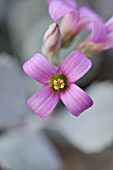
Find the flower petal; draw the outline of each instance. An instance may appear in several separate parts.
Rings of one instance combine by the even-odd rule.
[[[109,32],[113,32],[113,16],[106,22],[105,26],[106,25],[108,33]]]
[[[107,35],[107,30],[103,23],[99,22],[98,22],[95,20],[93,20],[92,25],[92,30],[91,34],[90,39],[92,42],[100,42],[104,41]]]
[[[52,75],[57,73],[57,71],[49,62],[46,58],[39,53],[38,53],[34,55],[31,59],[26,62],[23,66],[24,71],[31,77],[36,80],[43,84],[44,84],[48,83],[49,79]]]
[[[75,0],[61,0],[69,6],[75,9],[76,7],[77,9],[77,2],[76,4]],[[51,1],[55,1],[53,0],[47,0],[47,4],[49,5]],[[56,1],[57,1],[58,0],[56,0]]]
[[[81,115],[79,114],[93,105],[93,101],[92,100],[88,95],[87,93],[86,93],[76,85],[75,84],[71,84],[69,88],[65,92],[60,94],[60,97],[63,102],[65,105],[70,111],[73,115],[77,116]]]
[[[112,32],[108,34],[106,38],[106,40],[101,43],[100,44],[100,50],[102,51],[103,50],[107,50],[113,48],[113,32]]]
[[[55,21],[67,14],[73,11],[75,11],[75,6],[77,5],[74,5],[74,1],[70,0],[70,3],[69,0],[61,1],[63,0],[52,0],[49,5],[49,11],[51,18]]]
[[[74,51],[66,57],[66,58],[61,65],[58,71],[59,73],[63,73],[67,78],[69,82],[74,82],[83,76],[90,68],[92,64],[90,60],[79,50],[76,50]]]
[[[75,0],[63,0],[67,5],[74,9],[78,8],[77,7],[77,2],[76,4]]]
[[[90,8],[86,7],[82,7],[80,10],[81,19],[77,27],[81,29],[84,29],[82,28],[86,27],[91,30],[91,34],[90,39],[92,42],[100,42],[104,40],[105,40],[105,38],[107,34],[107,30],[105,26],[101,17],[92,10]]]
[[[59,94],[54,92],[54,91],[51,90],[53,89],[50,89],[49,85],[45,85],[27,101],[28,105],[33,109],[35,113],[39,115],[41,117],[45,117],[49,115],[57,104],[60,98],[59,99]]]
[[[98,21],[99,22],[103,22],[103,19],[96,13],[90,8],[86,6],[84,6],[80,8],[81,17],[82,16],[86,17],[84,16],[92,18],[93,19]]]

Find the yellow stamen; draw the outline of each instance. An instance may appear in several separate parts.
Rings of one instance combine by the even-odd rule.
[[[59,78],[59,79],[54,80],[53,83],[54,85],[54,89],[59,91],[59,90],[64,88],[65,86],[64,80],[63,80]]]

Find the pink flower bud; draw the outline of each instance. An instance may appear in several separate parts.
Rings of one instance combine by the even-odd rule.
[[[76,28],[75,30],[78,21],[79,19],[79,13],[76,9],[76,11],[74,11],[65,15],[63,18],[63,19],[61,23],[61,27],[62,39],[63,46],[66,46],[70,44],[74,37],[76,33]]]
[[[61,35],[59,27],[57,23],[53,23],[53,24],[49,26],[49,28],[45,34],[44,36],[43,43],[43,48],[42,50],[44,54],[48,55],[50,53],[54,53],[58,51],[61,45]]]

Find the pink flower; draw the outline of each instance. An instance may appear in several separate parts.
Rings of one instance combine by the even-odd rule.
[[[24,71],[32,78],[38,81],[42,84],[43,84],[43,87],[28,100],[28,105],[41,117],[45,117],[49,115],[55,107],[60,99],[62,100],[65,105],[70,111],[73,115],[78,116],[82,112],[92,106],[93,102],[91,98],[80,88],[76,85],[73,83],[76,81],[80,78],[89,70],[91,66],[91,62],[80,50],[76,50],[71,53],[62,63],[58,69],[55,68],[45,57],[38,53],[34,55],[31,59],[26,62],[23,66]]]
[[[92,31],[91,32],[90,40],[93,42],[99,42],[105,39],[106,35],[106,29],[104,24],[100,16],[98,15],[93,11],[90,8],[86,7],[81,7],[79,11],[76,9],[76,5],[73,0],[51,0],[51,2],[49,4],[49,11],[51,18],[55,21],[64,16],[63,20],[61,24],[61,27],[63,35],[69,35],[66,33],[72,30],[73,36],[75,35],[85,28],[87,28]],[[71,15],[73,16],[71,18],[70,14]],[[69,20],[70,17],[70,22]],[[67,16],[68,14],[69,16]]]

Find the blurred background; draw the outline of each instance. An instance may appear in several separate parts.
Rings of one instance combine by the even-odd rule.
[[[54,111],[49,117],[42,119],[35,115],[30,108],[26,105],[26,100],[42,86],[30,78],[23,72],[22,65],[27,60],[36,52],[41,52],[41,48],[43,37],[43,35],[52,21],[49,16],[46,1],[44,0],[0,0],[0,170],[113,170],[113,50],[106,51],[91,58],[93,65],[92,69],[82,78],[76,83],[87,92],[94,99],[94,106],[90,109],[86,111],[77,118],[70,114],[68,110],[64,107],[62,103],[60,102]],[[92,1],[88,0],[77,0],[79,6],[87,5],[97,12],[103,17],[105,21],[113,15],[113,0],[96,0]],[[78,36],[73,43],[70,49],[61,51],[61,55],[62,59],[74,48],[79,40],[83,38],[84,33]]]

